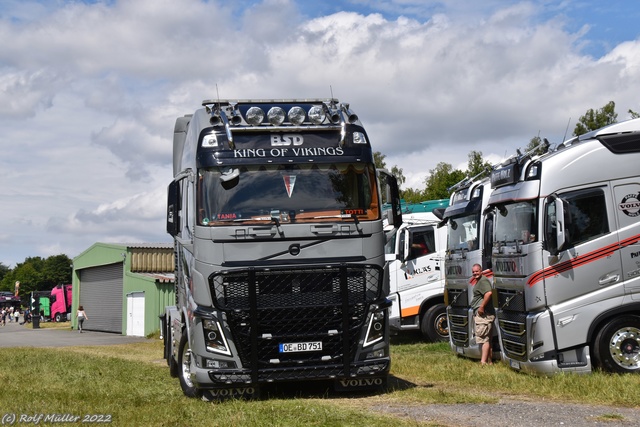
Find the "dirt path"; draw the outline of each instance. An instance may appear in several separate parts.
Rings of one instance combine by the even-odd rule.
[[[438,404],[418,405],[412,404],[402,405],[385,403],[369,406],[372,411],[389,414],[422,422],[428,422],[443,426],[478,427],[482,426],[501,427],[529,427],[558,426],[569,427],[602,426],[614,427],[618,426],[631,427],[640,426],[640,409],[560,403],[545,401],[527,401],[514,398],[501,398],[497,404]]]

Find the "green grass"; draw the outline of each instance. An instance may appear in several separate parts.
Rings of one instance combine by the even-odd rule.
[[[400,343],[392,346],[393,374],[406,380],[423,386],[427,384],[438,390],[453,390],[465,398],[485,394],[486,401],[495,401],[500,395],[512,395],[556,401],[634,407],[640,406],[637,396],[640,389],[640,375],[616,375],[597,371],[588,375],[562,374],[550,377],[536,376],[511,370],[506,364],[498,362],[492,366],[482,367],[477,361],[458,357],[449,348],[448,343],[426,344],[405,339]],[[413,391],[409,388],[405,394],[412,395]],[[491,394],[486,396],[487,388]]]
[[[597,372],[591,375],[561,375],[549,378],[533,376],[512,371],[504,363],[482,368],[477,361],[459,358],[450,351],[447,344],[425,344],[415,340],[399,340],[392,345],[392,373],[389,392],[372,395],[345,395],[328,392],[322,387],[310,388],[308,384],[295,384],[291,387],[270,390],[269,398],[253,401],[229,401],[221,403],[208,403],[183,396],[177,379],[170,377],[162,353],[162,341],[155,339],[144,342],[112,346],[49,348],[0,348],[0,398],[3,413],[30,414],[110,414],[114,425],[145,425],[164,426],[185,425],[282,426],[382,426],[395,425],[404,426],[431,425],[390,416],[380,415],[370,409],[382,405],[396,406],[424,404],[496,402],[501,395],[544,401],[563,401],[631,407],[638,407],[637,392],[640,387],[640,375],[610,375]],[[607,420],[615,420],[617,416],[612,414]]]

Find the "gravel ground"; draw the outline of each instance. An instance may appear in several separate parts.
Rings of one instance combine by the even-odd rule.
[[[409,405],[377,405],[371,408],[374,411],[411,419],[422,422],[429,422],[443,426],[458,426],[473,427],[480,426],[503,427],[526,427],[559,426],[569,427],[600,426],[614,427],[619,426],[629,427],[636,426],[640,427],[640,409],[547,402],[535,402],[505,398],[494,404],[453,404]]]

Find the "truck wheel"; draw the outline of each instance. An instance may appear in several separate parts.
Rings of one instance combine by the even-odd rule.
[[[594,345],[594,356],[599,367],[607,371],[617,373],[640,373],[640,317],[631,315],[626,315],[612,320],[603,327],[599,332],[596,337]]]
[[[62,321],[62,317],[61,313],[56,313],[55,316],[55,322],[57,322],[57,323]]]
[[[202,393],[199,389],[196,388],[190,377],[190,367],[191,353],[186,328],[182,334],[179,346],[178,356],[179,376],[180,385],[184,394],[188,397],[201,397]]]
[[[421,333],[425,339],[431,342],[438,342],[447,341],[449,338],[448,324],[445,304],[439,303],[429,308],[423,316],[421,322]]]

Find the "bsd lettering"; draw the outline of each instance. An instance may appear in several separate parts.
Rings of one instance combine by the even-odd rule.
[[[298,134],[289,134],[285,135],[271,135],[271,146],[299,146],[303,144],[304,140],[303,136]]]

